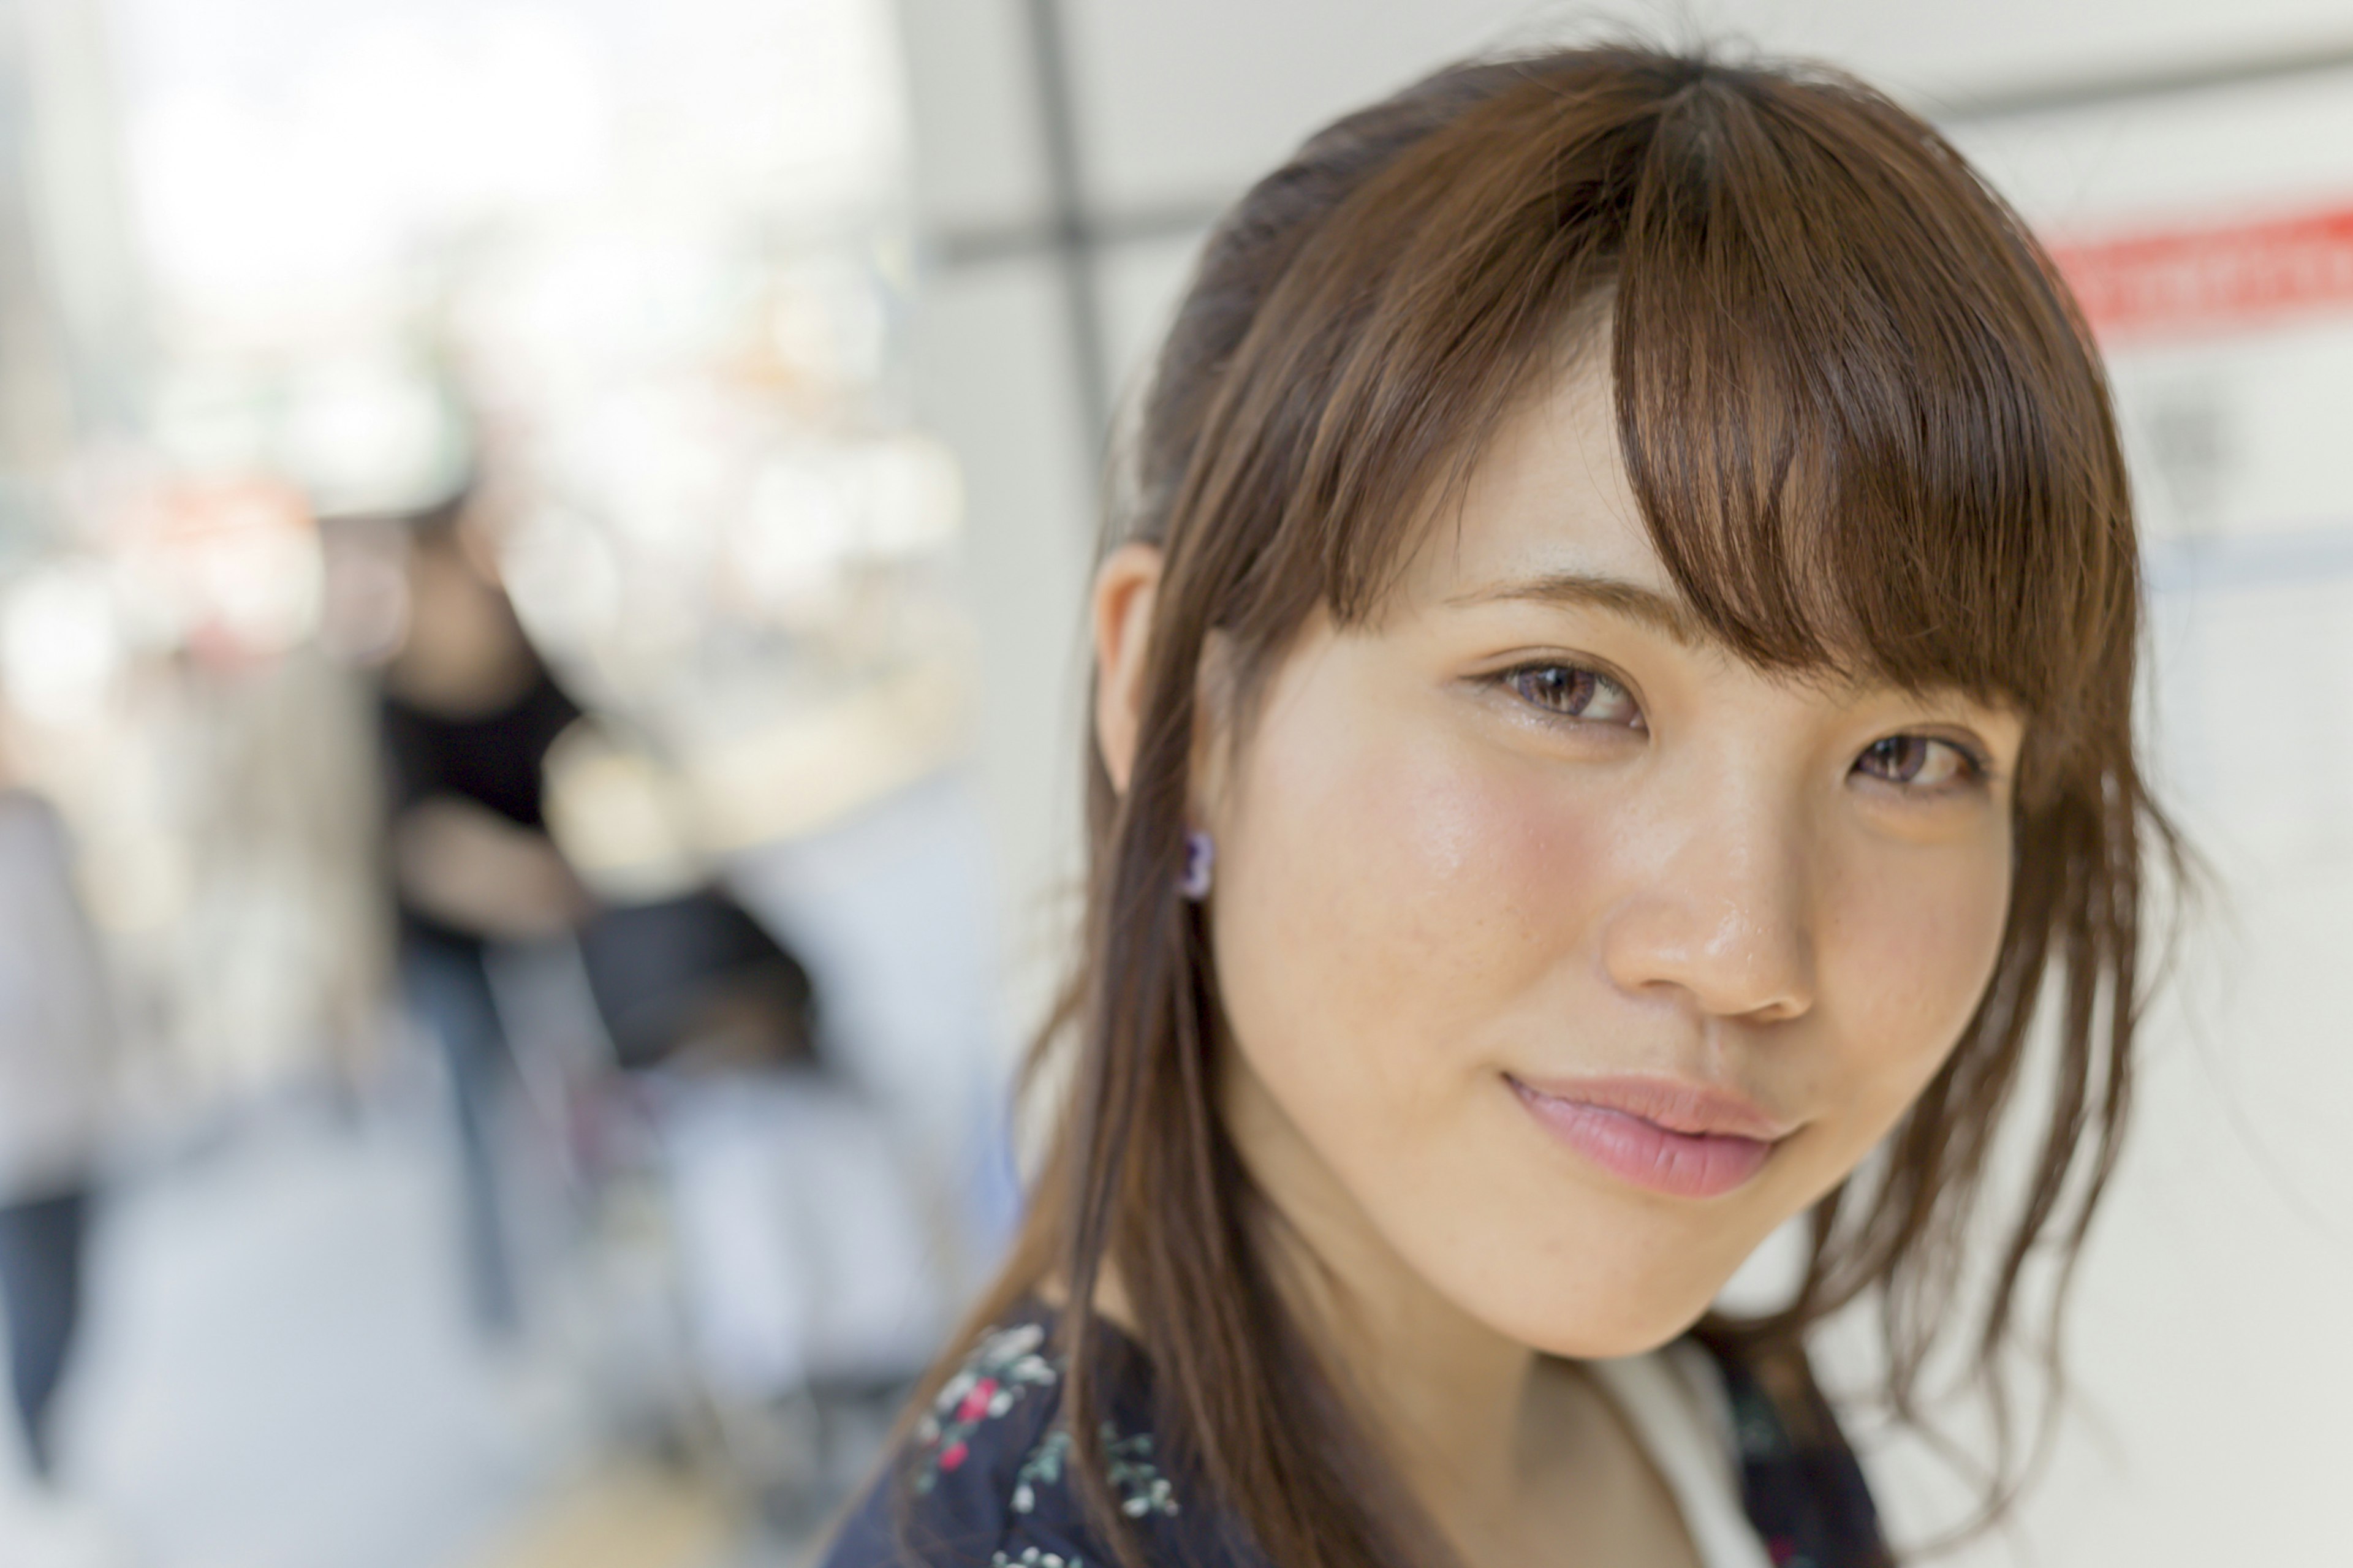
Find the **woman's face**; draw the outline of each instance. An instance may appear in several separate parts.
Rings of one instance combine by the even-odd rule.
[[[2010,893],[2010,786],[2022,735],[2016,718],[1962,698],[1767,677],[1697,636],[1649,543],[1620,460],[1605,386],[1573,378],[1501,431],[1453,525],[1434,525],[1377,625],[1343,630],[1319,620],[1283,658],[1238,745],[1208,748],[1195,811],[1217,845],[1208,920],[1233,1047],[1222,1064],[1225,1111],[1256,1177],[1323,1249],[1403,1268],[1464,1313],[1522,1343],[1573,1357],[1634,1353],[1688,1327],[1763,1237],[1851,1173],[1945,1061],[1991,976]]]

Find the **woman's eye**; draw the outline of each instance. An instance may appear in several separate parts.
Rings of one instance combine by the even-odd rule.
[[[1983,773],[1983,765],[1957,742],[1919,735],[1896,735],[1878,741],[1865,750],[1855,765],[1864,773],[1925,792],[1963,781]]]
[[[1623,724],[1635,729],[1642,728],[1641,716],[1630,695],[1618,681],[1590,669],[1557,663],[1527,664],[1504,673],[1504,681],[1521,699],[1552,714],[1593,722]]]

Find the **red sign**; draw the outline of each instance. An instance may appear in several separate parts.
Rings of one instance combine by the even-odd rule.
[[[2104,337],[2147,331],[2249,324],[2318,308],[2353,306],[2353,205],[2312,214],[2220,226],[2160,231],[2083,244],[2055,244],[2051,252],[2076,294],[2092,327]]]

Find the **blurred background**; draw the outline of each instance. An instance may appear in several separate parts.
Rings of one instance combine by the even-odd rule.
[[[1017,1205],[1004,1090],[1061,963],[1077,847],[1081,596],[1094,547],[1103,448],[1218,209],[1315,125],[1464,51],[1618,25],[1820,57],[1859,71],[1938,121],[2056,246],[2108,348],[2148,530],[2158,624],[2147,696],[2161,786],[2216,868],[2221,894],[2183,938],[2151,1042],[2141,1124],[2073,1309],[2077,1397],[2058,1428],[2051,1479],[1966,1564],[2348,1561],[2338,1408],[2353,1384],[2353,1037],[2335,994],[2353,920],[2353,22],[2337,1],[1693,0],[1672,6],[1447,0],[0,0],[0,1271],[18,1419],[0,1423],[0,1563],[187,1568],[710,1568],[795,1562],[1006,1234]],[[1915,1442],[1871,1441],[1887,1507],[1908,1539],[1951,1522],[1964,1493]],[[1863,1344],[1832,1342],[1832,1376],[1868,1374]]]

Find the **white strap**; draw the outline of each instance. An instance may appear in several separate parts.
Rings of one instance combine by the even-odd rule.
[[[1585,1363],[1617,1405],[1673,1496],[1704,1568],[1772,1568],[1765,1548],[1748,1520],[1743,1504],[1731,1408],[1717,1370],[1703,1348],[1680,1340],[1664,1349],[1638,1356]]]

